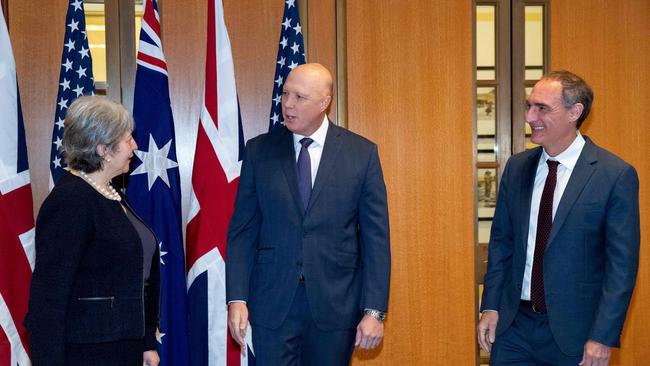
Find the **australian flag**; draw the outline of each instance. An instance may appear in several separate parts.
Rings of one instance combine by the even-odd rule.
[[[281,99],[284,82],[291,71],[297,66],[306,62],[303,36],[299,16],[298,5],[295,0],[285,0],[284,11],[282,26],[280,37],[274,82],[273,97],[272,106],[270,114],[269,130],[282,126],[284,121],[281,108]]]
[[[82,0],[70,0],[67,11],[65,32],[57,97],[57,103],[55,115],[55,124],[53,130],[50,163],[50,189],[56,183],[63,174],[65,166],[63,153],[61,147],[64,128],[64,120],[69,106],[76,98],[83,95],[94,94],[95,89],[92,68],[92,64],[85,22],[85,14]]]
[[[181,200],[180,181],[175,144],[175,134],[169,94],[167,68],[162,47],[157,0],[146,0],[140,36],[133,112],[136,127],[133,134],[138,146],[135,154],[139,161],[134,161],[127,185],[127,194],[129,201],[139,215],[154,231],[159,241],[161,285],[160,327],[157,336],[161,365],[188,365],[185,271],[181,216]]]

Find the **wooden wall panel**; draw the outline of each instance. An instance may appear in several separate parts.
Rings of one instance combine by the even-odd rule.
[[[581,131],[597,143],[618,155],[635,166],[640,177],[641,231],[642,241],[639,273],[631,307],[624,330],[621,351],[615,352],[612,364],[629,365],[649,364],[650,356],[650,335],[647,331],[647,325],[650,321],[650,202],[650,145],[648,141],[650,126],[646,121],[650,113],[650,75],[648,63],[650,56],[650,44],[647,39],[650,32],[650,0],[611,1],[573,0],[553,0],[551,8],[551,63],[553,69],[568,69],[584,77],[592,86],[595,96],[593,110]]]
[[[328,115],[333,122],[337,123],[336,114],[336,75],[337,70],[336,59],[336,25],[335,0],[320,0],[316,1],[304,1],[307,5],[307,15],[308,28],[306,36],[307,58],[307,62],[316,62],[320,63],[328,69],[334,76],[334,94]]]
[[[441,1],[413,0],[372,2],[347,1],[348,81],[348,127],[378,143],[388,190],[393,260],[391,294],[385,341],[380,352],[355,352],[354,365],[471,365],[476,361],[475,327],[473,187],[472,114],[472,1]]]
[[[68,0],[36,1],[21,1],[13,0],[9,2],[10,24],[10,33],[18,76],[28,150],[32,188],[34,196],[34,212],[37,212],[48,191],[49,179],[49,159],[52,142],[52,129],[54,125],[54,117],[63,43],[65,18]]]

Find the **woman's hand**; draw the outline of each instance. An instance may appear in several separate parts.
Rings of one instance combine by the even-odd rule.
[[[160,359],[156,350],[151,350],[143,353],[143,365],[146,366],[156,366],[160,363]]]

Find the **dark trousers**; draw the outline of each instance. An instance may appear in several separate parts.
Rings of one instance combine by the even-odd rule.
[[[296,291],[290,311],[286,319],[278,329],[273,329],[252,325],[253,346],[256,358],[256,365],[261,366],[343,366],[349,364],[353,349],[356,332],[356,328],[338,331],[325,331],[318,329],[312,319],[306,295],[304,283],[301,282]]]
[[[494,366],[513,365],[521,366],[552,365],[578,365],[583,356],[568,356],[561,352],[552,335],[547,315],[534,312],[529,302],[521,302],[518,313],[510,327],[502,334],[495,339],[490,357],[490,365]]]

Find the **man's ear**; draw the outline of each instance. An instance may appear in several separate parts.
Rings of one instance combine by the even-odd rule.
[[[329,95],[322,99],[320,107],[321,112],[326,110],[328,107],[332,99],[333,98]]]
[[[569,110],[569,117],[571,121],[571,122],[575,122],[578,120],[582,113],[584,109],[584,105],[581,103],[575,103]]]

